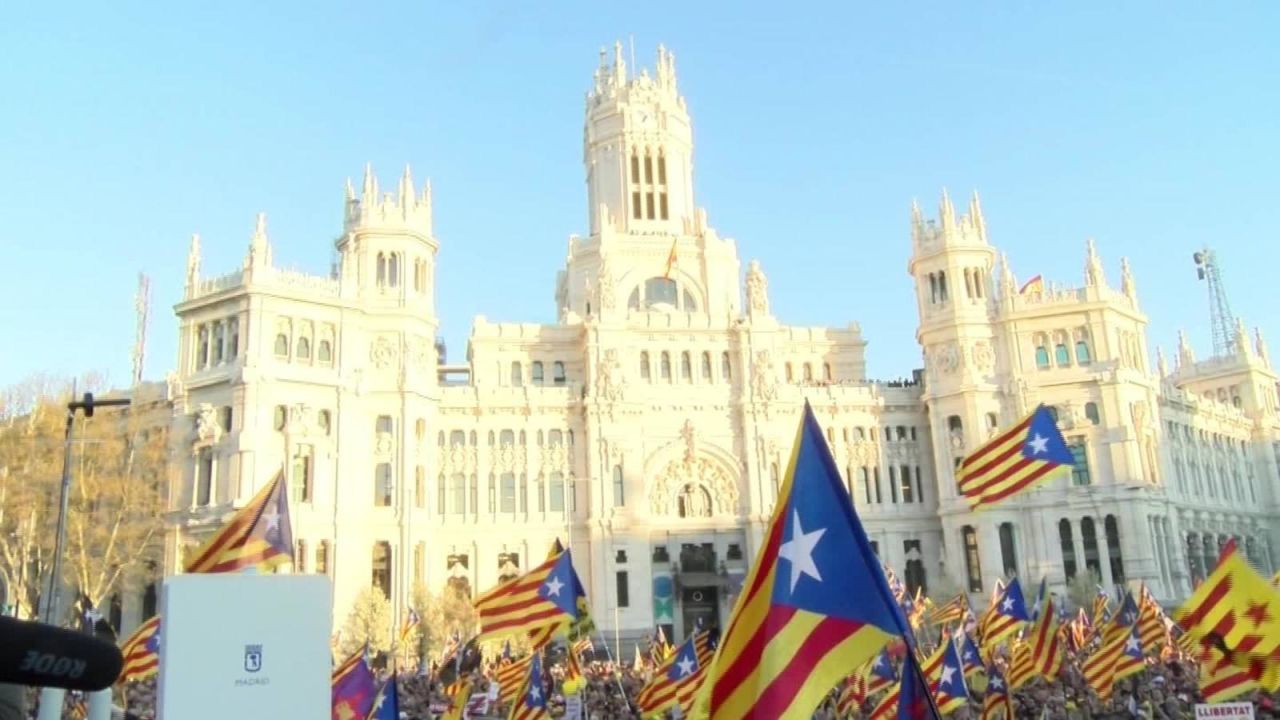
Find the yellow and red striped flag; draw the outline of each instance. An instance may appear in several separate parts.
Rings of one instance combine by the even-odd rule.
[[[499,696],[498,701],[505,704],[514,699],[519,691],[528,672],[528,668],[533,656],[527,655],[517,660],[506,658],[502,660],[495,674],[499,685]]]
[[[1019,580],[1015,577],[1005,586],[1001,595],[984,613],[979,623],[978,631],[982,648],[989,649],[1020,628],[1030,620]]]
[[[1043,275],[1037,274],[1028,280],[1019,290],[1019,295],[1039,295],[1043,293],[1044,287]]]
[[[1074,456],[1066,444],[1048,408],[1042,404],[1034,411],[963,459],[957,476],[958,490],[966,498],[973,509],[991,507],[1051,477],[1056,470],[1073,465]]]
[[[1219,703],[1229,701],[1259,687],[1250,670],[1235,666],[1219,651],[1213,648],[1205,648],[1200,664],[1199,687],[1205,703]]]
[[[1280,596],[1267,580],[1258,574],[1239,553],[1233,541],[1228,543],[1216,567],[1178,611],[1175,619],[1182,628],[1201,642],[1219,648],[1232,664],[1249,670],[1264,691],[1272,692],[1280,688]]]
[[[1052,597],[1045,600],[1040,612],[1039,617],[1032,629],[1030,643],[1032,662],[1037,673],[1046,680],[1051,682],[1055,680],[1061,670],[1063,659],[1063,651],[1057,611]]]
[[[547,705],[547,701],[543,678],[541,657],[535,653],[531,657],[528,669],[508,716],[508,720],[539,720],[550,717]]]
[[[445,713],[441,716],[440,720],[463,720],[465,708],[472,689],[472,684],[470,679],[466,679],[458,684],[448,692],[450,699],[450,703],[448,708]]]
[[[131,682],[145,679],[158,673],[161,624],[160,616],[155,616],[143,623],[122,645],[123,665],[117,682]]]
[[[1008,688],[1004,677],[995,666],[991,665],[987,667],[986,671],[988,678],[987,690],[984,699],[980,720],[1013,720],[1014,715]]]
[[[714,720],[749,718],[808,717],[849,670],[867,662],[896,637],[910,637],[906,619],[891,593],[854,508],[812,408],[806,403],[787,470],[761,547],[749,571],[699,699],[696,713]]]
[[[1017,690],[1036,676],[1036,669],[1033,661],[1031,649],[1028,644],[1020,640],[1016,640],[1011,643],[1010,650],[1010,660],[1006,674],[1006,678],[1009,690]]]
[[[481,628],[477,640],[494,638],[516,633],[527,633],[550,626],[565,627],[579,617],[579,599],[584,597],[584,591],[572,564],[571,551],[565,550],[556,557],[545,562],[524,575],[505,582],[474,601]]]
[[[1149,654],[1155,652],[1159,646],[1166,643],[1168,635],[1163,610],[1144,584],[1141,591],[1137,628],[1144,652]]]
[[[926,614],[925,621],[927,625],[949,624],[960,621],[969,607],[967,595],[961,593],[945,603],[934,607]]]
[[[293,544],[286,489],[281,472],[269,483],[244,507],[235,513],[229,522],[209,539],[186,566],[186,573],[224,573],[250,568],[266,571],[293,561]]]
[[[700,686],[705,676],[705,671],[713,656],[709,633],[705,631],[697,631],[685,641],[673,655],[667,658],[636,697],[636,704],[644,716],[660,714],[681,702],[681,698],[690,699]]]

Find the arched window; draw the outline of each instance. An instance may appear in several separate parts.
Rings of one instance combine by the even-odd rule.
[[[1018,574],[1018,570],[1013,523],[1008,522],[1000,524],[998,529],[1003,568],[1005,576],[1013,576]]]
[[[1063,517],[1058,524],[1061,551],[1065,576],[1069,583],[1076,576],[1077,568],[1077,560],[1074,547],[1071,521]]]
[[[898,503],[898,493],[897,495],[898,486],[897,471],[896,467],[891,465],[888,470],[889,474],[889,483],[891,499],[891,503],[896,504]]]
[[[296,355],[299,360],[309,360],[311,356],[311,348],[309,338],[303,337],[298,340],[296,351]]]
[[[863,466],[860,469],[861,480],[864,490],[866,504],[869,505],[872,503],[872,489],[870,473],[867,467]]]
[[[415,465],[414,478],[414,507],[420,509],[425,508],[425,496],[426,492],[425,481],[425,468],[422,464]]]
[[[291,502],[307,503],[312,501],[312,458],[307,455],[298,455],[293,458],[292,476],[290,480],[291,491],[290,498]]]
[[[458,515],[464,515],[466,511],[466,476],[462,473],[453,473],[450,479],[451,509],[453,514]]]
[[[307,545],[305,540],[298,540],[295,544],[295,551],[293,563],[293,573],[306,573]]]
[[[212,448],[206,447],[200,450],[197,458],[196,477],[195,506],[202,507],[209,505],[212,497],[212,489],[214,478],[214,458]]]
[[[517,361],[512,363],[510,377],[512,387],[521,387],[523,383],[523,371],[521,362]]]
[[[376,279],[378,287],[385,286],[387,275],[387,261],[384,253],[378,253],[376,261]]]
[[[228,338],[226,356],[228,360],[233,360],[238,356],[239,346],[239,325],[237,317],[229,320],[228,329]]]
[[[332,349],[331,342],[327,339],[321,339],[318,345],[317,359],[320,363],[327,364],[332,364]]]
[[[663,277],[653,277],[645,281],[644,289],[646,305],[651,306],[662,304],[676,307],[678,302],[677,281]]]
[[[1087,365],[1091,364],[1091,355],[1089,346],[1086,340],[1081,339],[1076,341],[1075,348],[1076,362],[1080,365]]]
[[[326,436],[330,435],[332,427],[331,413],[327,410],[320,410],[317,415],[317,424]]]
[[[691,381],[692,377],[691,356],[687,350],[681,353],[681,380],[687,382]]]
[[[1055,361],[1058,367],[1065,367],[1070,365],[1070,354],[1065,343],[1059,343],[1055,345]]]
[[[723,352],[721,360],[721,376],[724,381],[728,382],[732,381],[732,369],[729,352]]]
[[[1042,370],[1050,368],[1050,357],[1048,351],[1044,345],[1038,345],[1035,349],[1035,361],[1037,368]]]
[[[202,325],[198,328],[197,335],[196,369],[202,369],[208,366],[209,360],[209,330],[206,325]]]
[[[823,363],[823,380],[830,383],[833,379],[831,365],[828,363]]]
[[[1096,527],[1092,517],[1084,517],[1081,521],[1081,531],[1085,565],[1087,569],[1091,571],[1098,577],[1102,577],[1096,533]]]
[[[533,361],[531,368],[531,381],[534,386],[541,386],[544,381],[544,369],[542,361]]]
[[[400,257],[398,253],[391,253],[389,256],[387,276],[388,286],[395,287],[399,286],[400,264]]]
[[[371,585],[376,589],[380,590],[386,599],[390,601],[392,588],[391,581],[391,547],[389,542],[383,541],[374,542],[372,557],[372,566]]]
[[[971,593],[979,593],[983,590],[979,549],[976,529],[972,526],[967,525],[962,527],[962,540],[964,551],[968,584],[968,588]]]
[[[805,383],[812,382],[813,378],[812,366],[810,362],[805,362],[802,369],[803,375],[802,374],[803,380]]]
[[[1088,402],[1085,406],[1085,413],[1086,417],[1091,424],[1096,425],[1100,424],[1100,414],[1097,404],[1093,402]]]
[[[223,361],[224,347],[224,328],[221,322],[213,323],[212,358],[212,364],[219,364]]]
[[[660,356],[660,378],[665,381],[670,381],[672,377],[672,370],[669,352],[663,351]]]
[[[289,354],[289,349],[290,343],[288,335],[282,332],[276,335],[274,347],[274,353],[277,357],[284,358],[288,358]]]
[[[504,472],[500,478],[500,511],[503,513],[512,513],[516,512],[516,483],[515,474],[511,472]]]
[[[641,352],[640,357],[640,375],[642,379],[647,380],[651,379],[650,362],[648,352]]]
[[[555,385],[562,386],[566,384],[566,375],[564,362],[556,361],[553,364],[553,381]]]
[[[287,419],[287,411],[284,405],[277,405],[273,410],[273,426],[276,431],[283,431],[285,427]]]
[[[1112,578],[1116,584],[1123,584],[1125,580],[1124,567],[1120,541],[1118,522],[1115,515],[1107,515],[1104,520],[1104,528]]]
[[[624,477],[622,467],[620,464],[613,466],[612,476],[613,488],[613,507],[624,507],[625,497],[625,492]]]
[[[549,479],[550,501],[550,510],[553,512],[563,512],[565,508],[565,486],[564,475],[559,472],[552,472]]]
[[[785,381],[789,383],[794,382],[794,376],[793,367],[791,362],[786,362],[784,368],[784,373]]]
[[[938,276],[938,291],[939,301],[944,303],[948,301],[948,294],[945,271],[939,271]]]
[[[394,485],[391,464],[386,462],[375,464],[374,505],[378,507],[388,507],[392,506]]]
[[[712,377],[712,370],[711,357],[709,352],[703,352],[701,360],[701,377],[703,381],[711,381]]]

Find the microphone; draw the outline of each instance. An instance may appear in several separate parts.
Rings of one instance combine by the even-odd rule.
[[[122,652],[113,644],[85,634],[48,625],[0,616],[0,683],[39,687],[52,687],[83,691],[96,691],[110,687],[119,677],[123,664]]]

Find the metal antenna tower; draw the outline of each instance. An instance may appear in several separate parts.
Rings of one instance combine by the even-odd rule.
[[[149,277],[144,273],[139,273],[137,292],[135,298],[136,322],[136,335],[132,358],[132,378],[134,387],[142,383],[143,376],[147,329],[149,313]]]
[[[1220,267],[1214,251],[1207,246],[1192,255],[1197,269],[1197,277],[1207,283],[1214,353],[1216,357],[1230,356],[1234,351],[1234,335],[1236,322],[1230,308]]]

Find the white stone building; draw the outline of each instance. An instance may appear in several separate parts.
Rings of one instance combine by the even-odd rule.
[[[962,218],[944,195],[936,223],[914,211],[909,269],[916,283],[926,369],[907,382],[869,381],[860,329],[785,326],[770,311],[768,281],[756,261],[743,268],[735,242],[718,234],[694,202],[691,122],[670,54],[660,48],[655,74],[630,75],[618,49],[602,58],[586,103],[584,156],[589,208],[586,235],[570,237],[566,265],[555,280],[559,321],[545,325],[475,319],[465,363],[449,364],[437,342],[431,186],[418,191],[407,169],[394,192],[384,193],[368,168],[358,193],[350,184],[332,277],[311,277],[276,268],[261,216],[242,268],[221,277],[201,273],[199,239],[192,240],[185,296],[176,308],[182,338],[172,385],[180,456],[175,464],[169,569],[283,467],[290,485],[298,572],[328,572],[335,582],[335,625],[340,625],[355,594],[371,584],[384,590],[400,614],[418,583],[436,591],[450,583],[479,592],[541,561],[554,538],[567,538],[600,626],[629,638],[666,623],[678,637],[697,617],[724,621],[768,518],[805,399],[813,405],[878,554],[911,585],[966,587],[978,602],[1007,571],[1061,586],[1082,567],[1096,567],[1105,581],[1145,581],[1162,599],[1180,598],[1225,535],[1241,536],[1251,557],[1270,572],[1278,532],[1276,380],[1263,344],[1242,339],[1237,356],[1197,363],[1183,347],[1176,372],[1148,367],[1146,324],[1126,265],[1119,290],[1111,289],[1090,244],[1083,288],[1020,295],[1007,262],[998,267],[976,196]],[[971,514],[955,496],[953,468],[962,454],[1039,402],[1051,403],[1083,462],[1075,473],[990,512]]]

